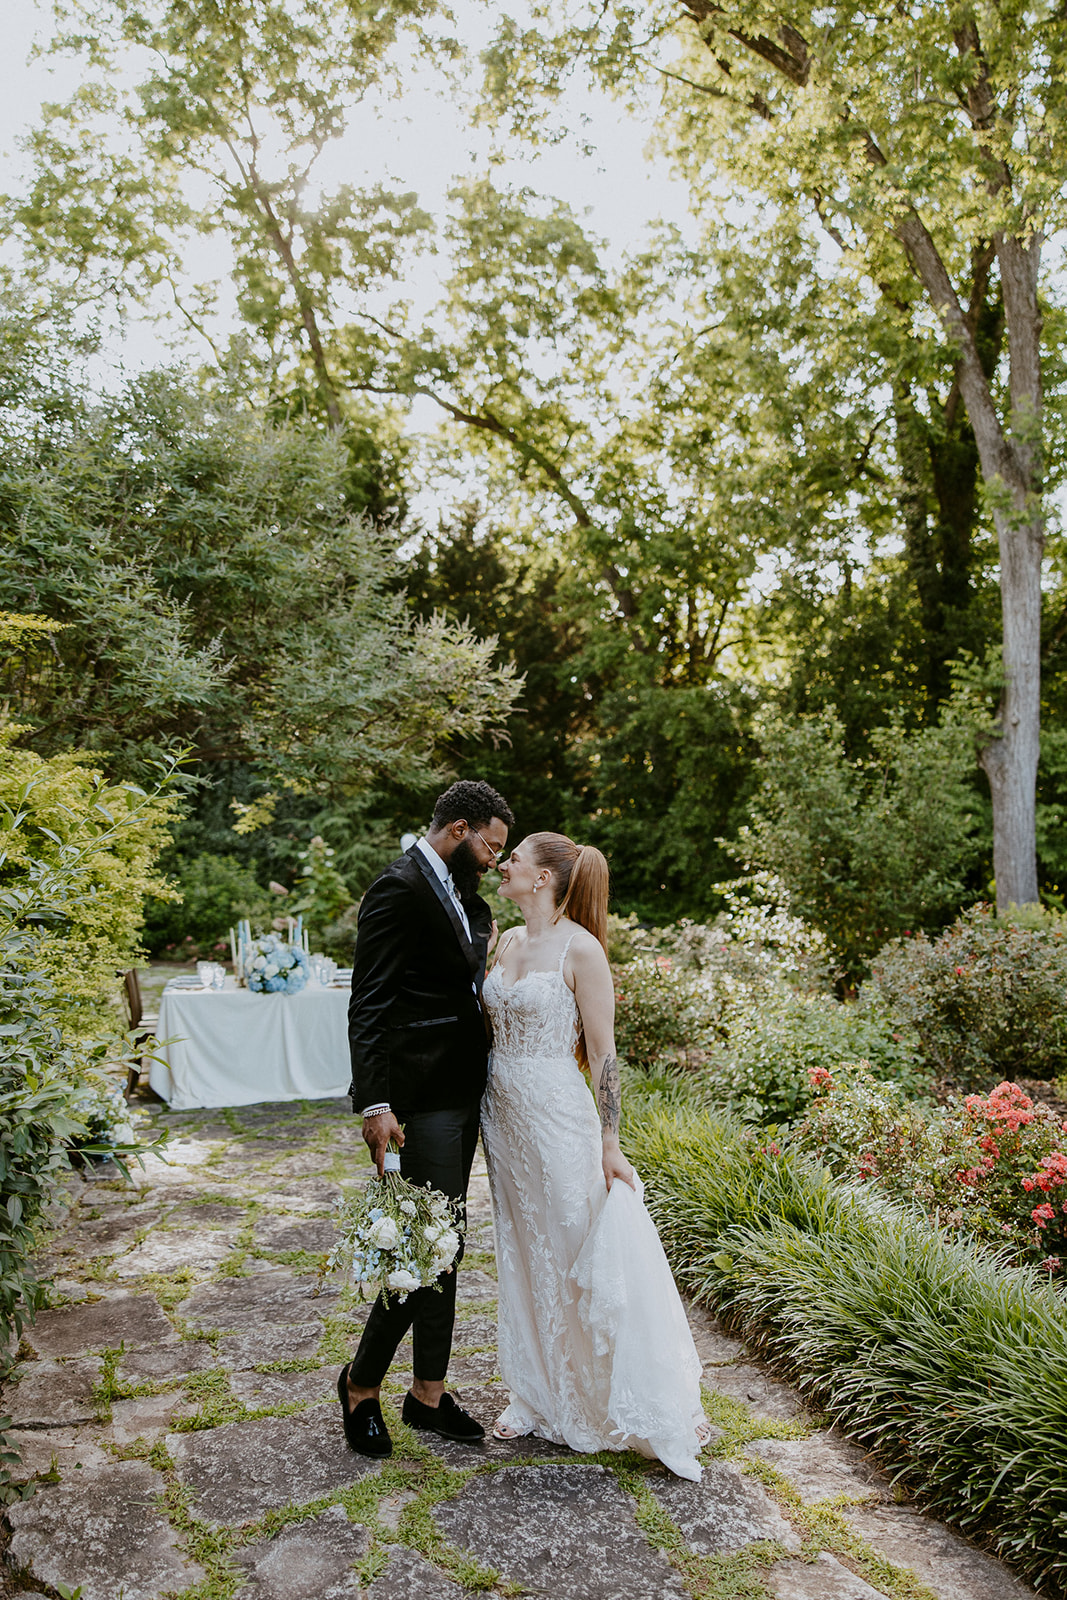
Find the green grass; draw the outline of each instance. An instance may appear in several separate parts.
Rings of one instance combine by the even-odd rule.
[[[921,1498],[927,1510],[983,1539],[1050,1593],[1067,1593],[1067,1463],[1061,1446],[1067,1427],[1067,1303],[1032,1271],[1002,1267],[981,1247],[937,1233],[919,1213],[835,1183],[816,1165],[802,1158],[761,1156],[736,1124],[705,1110],[631,1095],[626,1150],[649,1183],[649,1201],[678,1277],[701,1298],[717,1305],[745,1337],[757,1346]]]

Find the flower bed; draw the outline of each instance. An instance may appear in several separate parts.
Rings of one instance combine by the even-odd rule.
[[[989,1244],[1009,1248],[1016,1260],[1029,1262],[1052,1274],[1060,1272],[1067,1255],[1067,1127],[1055,1112],[1033,1101],[1019,1086],[1005,1081],[986,1095],[951,1096],[944,1106],[927,1107],[908,1099],[899,1085],[875,1082],[865,1063],[838,1069],[813,1068],[810,1073],[814,1098],[808,1118],[796,1134],[799,1145],[813,1153],[835,1174],[874,1184],[893,1197],[920,1203],[939,1226],[965,1228]]]

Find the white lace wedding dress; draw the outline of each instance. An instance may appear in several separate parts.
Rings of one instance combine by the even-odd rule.
[[[596,1105],[573,1053],[580,1032],[576,1002],[562,975],[566,949],[556,971],[533,972],[507,986],[498,966],[488,975],[482,992],[495,1029],[490,1075],[482,1109],[482,1127],[492,1195],[499,1279],[499,1365],[511,1399],[501,1421],[520,1433],[533,1433],[581,1452],[632,1449],[658,1459],[681,1477],[699,1481],[698,1431],[704,1424],[700,1398],[701,1365],[658,1235],[638,1193],[617,1179],[608,1193],[601,1165],[601,1130]]]

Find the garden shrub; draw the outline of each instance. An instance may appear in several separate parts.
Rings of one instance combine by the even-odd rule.
[[[173,892],[154,867],[177,811],[177,801],[164,791],[148,796],[133,784],[112,785],[80,755],[64,754],[48,759],[10,745],[13,730],[0,725],[0,812],[8,821],[0,834],[5,854],[0,866],[0,887],[16,887],[31,873],[40,878],[51,874],[59,899],[49,907],[38,906],[25,915],[43,918],[33,957],[34,972],[55,987],[58,1020],[68,1041],[119,1037],[123,1028],[116,975],[143,955],[140,939],[145,896],[171,897]]]
[[[726,1022],[727,1040],[707,1058],[708,1090],[719,1103],[748,1122],[788,1127],[805,1114],[812,1098],[811,1072],[863,1057],[876,1078],[898,1082],[912,1096],[923,1096],[929,1089],[929,1076],[922,1068],[913,1035],[881,1007],[838,1001],[831,996],[798,994],[784,987],[768,988],[737,995]]]
[[[1018,1085],[1003,1082],[988,1095],[952,1096],[944,1106],[925,1107],[909,1098],[897,1084],[876,1083],[862,1063],[830,1073],[820,1068],[812,1072],[814,1098],[807,1120],[797,1132],[798,1144],[814,1153],[834,1174],[872,1183],[896,1198],[919,1202],[939,1225],[965,1228],[990,1244],[1010,1248],[1017,1259],[1037,1264],[1050,1273],[1059,1272],[1067,1255],[1067,1128],[1052,1109],[1034,1103]]]
[[[665,1063],[690,1066],[703,1059],[704,1052],[716,1036],[724,998],[709,981],[690,977],[668,955],[647,955],[615,969],[615,1043],[620,1056],[637,1069],[649,1073]]]
[[[171,880],[174,894],[169,900],[150,902],[145,927],[145,941],[152,953],[165,959],[191,959],[229,954],[228,929],[244,917],[258,927],[268,927],[277,910],[277,901],[258,884],[254,872],[237,857],[206,852],[178,858]]]
[[[1067,919],[999,917],[986,905],[968,911],[932,941],[921,933],[889,942],[877,955],[864,993],[875,995],[916,1034],[922,1054],[936,1072],[962,1086],[977,1089],[1005,1079],[1026,1078],[1052,1079],[1064,1071],[1067,1057]]]
[[[720,1307],[728,1319],[784,1367],[798,1387],[923,1497],[924,1506],[1016,1562],[1031,1581],[1061,1595],[1067,1588],[1067,1470],[1061,1444],[1067,1421],[1067,1308],[1057,1292],[1031,1268],[1006,1268],[977,1243],[937,1231],[918,1211],[871,1192],[837,1183],[811,1158],[785,1151],[725,1117],[653,1095],[642,1097],[630,1088],[623,1145],[648,1183],[647,1198],[676,1273],[695,1293]]]

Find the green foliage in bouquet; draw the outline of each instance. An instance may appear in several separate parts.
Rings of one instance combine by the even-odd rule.
[[[1002,1079],[1057,1077],[1067,1065],[1067,919],[1045,913],[998,917],[988,905],[970,909],[934,940],[921,934],[892,941],[877,954],[865,992],[877,997],[916,1035],[923,1055],[933,1071],[967,1088],[985,1088]]]

